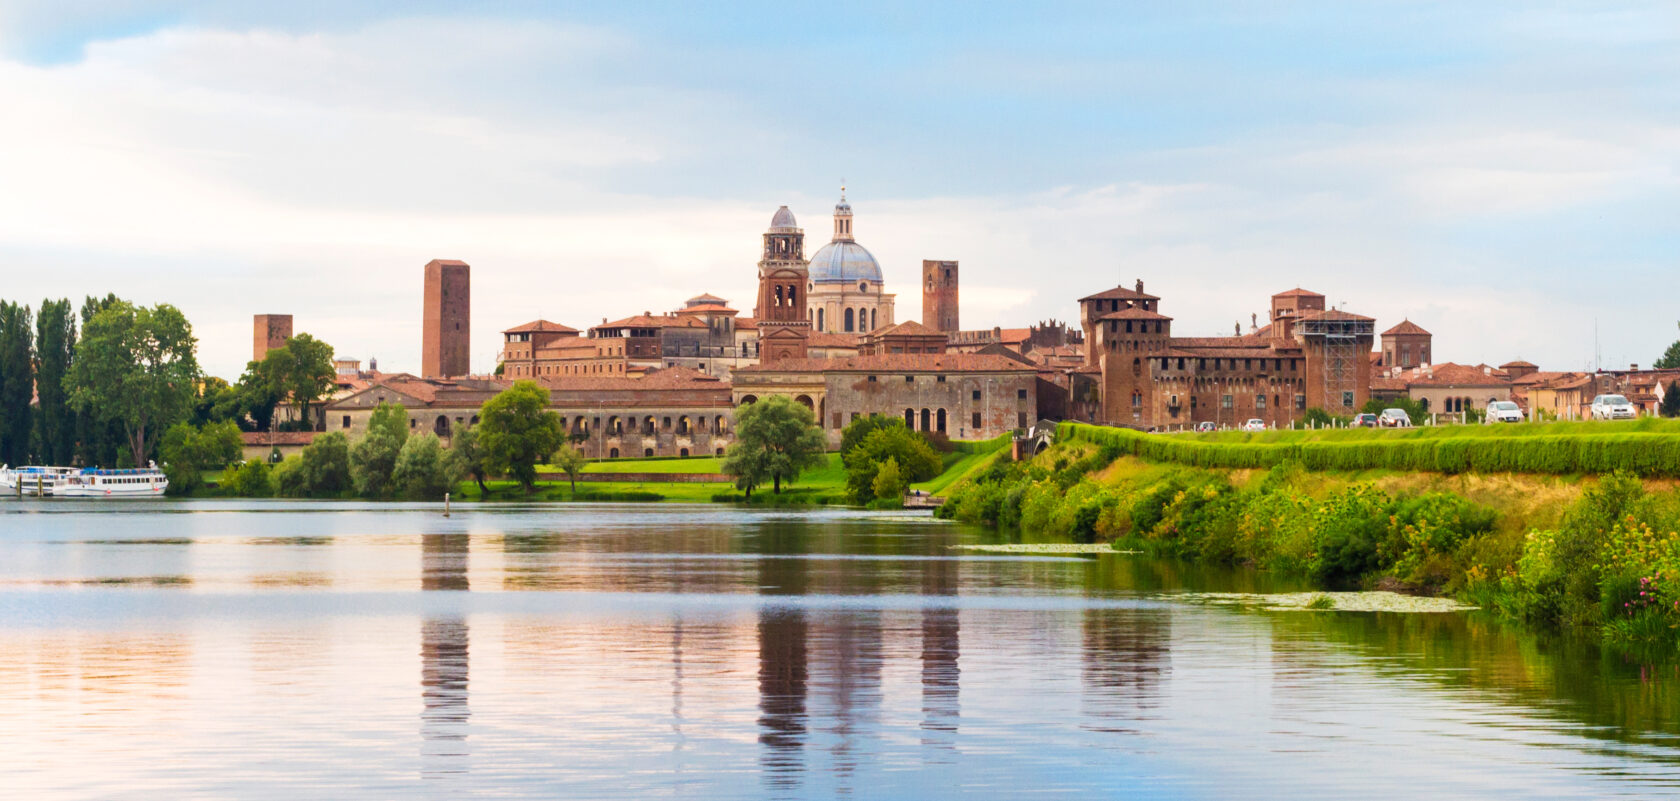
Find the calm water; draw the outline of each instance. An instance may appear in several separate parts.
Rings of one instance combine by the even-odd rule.
[[[925,518],[853,512],[778,513],[670,505],[460,508],[447,520],[431,508],[313,504],[4,502],[0,509],[0,793],[9,798],[230,797],[912,798],[1057,796],[1490,798],[1656,796],[1680,793],[1680,674],[1514,633],[1475,616],[1256,612],[1204,605],[1185,591],[1275,589],[1253,574],[1197,571],[1134,557],[1060,558],[963,555],[948,546],[997,536]]]

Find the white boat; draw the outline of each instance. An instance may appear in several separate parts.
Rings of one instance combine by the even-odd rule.
[[[8,494],[39,495],[51,495],[53,489],[60,481],[69,476],[80,472],[80,468],[48,466],[22,466],[14,469],[8,466],[0,466],[0,490]]]
[[[163,495],[168,485],[168,478],[154,464],[142,469],[84,469],[62,476],[49,490],[54,497],[107,497],[111,498],[158,497]]]

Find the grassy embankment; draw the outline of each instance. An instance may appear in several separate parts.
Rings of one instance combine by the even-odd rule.
[[[1059,444],[1028,463],[992,465],[958,488],[941,514],[978,523],[1088,541],[1111,541],[1157,554],[1232,563],[1309,576],[1321,588],[1385,586],[1452,595],[1535,625],[1597,631],[1613,642],[1674,653],[1680,617],[1680,438],[1680,425],[1669,420],[1624,423],[1452,428],[1396,431],[1346,430],[1191,436],[1146,435],[1126,430],[1064,424]]]
[[[712,482],[668,482],[651,480],[640,482],[578,482],[575,498],[567,481],[539,481],[535,492],[526,495],[511,481],[487,481],[492,500],[665,501],[698,502],[740,502],[745,496],[730,483]],[[839,453],[828,453],[821,466],[805,472],[793,485],[785,485],[779,495],[764,486],[754,492],[753,502],[772,504],[843,504],[851,502],[846,489],[847,474]],[[934,495],[985,465],[1008,447],[1007,438],[980,442],[952,442],[953,451],[941,454],[943,471],[930,480],[910,485],[914,488]],[[716,474],[722,472],[720,457],[706,457],[598,460],[587,464],[585,473],[695,474]],[[456,497],[463,500],[479,500],[478,486],[470,481],[459,484]],[[552,466],[538,466],[539,474],[560,472]]]

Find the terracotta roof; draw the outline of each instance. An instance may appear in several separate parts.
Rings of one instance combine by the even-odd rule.
[[[326,432],[305,431],[301,432],[292,431],[290,432],[240,432],[242,443],[247,446],[284,445],[308,445],[319,435]]]
[[[1301,322],[1321,320],[1352,321],[1370,321],[1374,322],[1374,318],[1356,314],[1337,309],[1327,309],[1329,310],[1315,311],[1297,318]]]
[[[914,320],[884,326],[868,333],[869,338],[876,338],[888,336],[902,336],[935,337],[944,338],[948,336],[943,332],[932,329]]]
[[[1298,287],[1293,289],[1288,290],[1274,294],[1273,297],[1312,297],[1321,298],[1326,297],[1322,294]]]
[[[1408,386],[1407,382],[1402,378],[1375,377],[1371,379],[1370,388],[1374,390],[1379,389],[1393,391],[1405,391]]]
[[[1168,341],[1169,347],[1176,348],[1241,348],[1270,349],[1275,344],[1271,339],[1252,336],[1242,336],[1238,337],[1171,337]]]
[[[738,311],[720,303],[701,303],[679,309],[674,313],[679,314],[706,312],[718,312],[723,313],[738,314]]]
[[[1568,374],[1563,372],[1551,371],[1536,371],[1522,376],[1515,379],[1513,383],[1517,385],[1528,386],[1539,385],[1554,381]]]
[[[843,348],[856,348],[859,344],[859,337],[854,334],[831,332],[814,332],[807,336],[807,343],[808,347]]]
[[[605,323],[591,327],[591,331],[602,329],[629,328],[699,327],[705,327],[705,323],[690,317],[670,315],[651,315],[643,314]]]
[[[1106,313],[1097,319],[1102,320],[1125,320],[1134,319],[1157,320],[1169,320],[1174,319],[1159,313],[1135,307],[1129,307],[1115,312]]]
[[[468,266],[464,261],[452,259],[435,259],[427,264],[436,264],[446,266]]]
[[[1505,363],[1499,366],[1502,369],[1508,369],[1515,368],[1520,369],[1531,368],[1538,369],[1538,365],[1522,360],[1518,360]]]
[[[947,353],[936,354],[881,354],[830,359],[791,359],[736,368],[735,374],[749,374],[787,372],[816,373],[843,372],[1033,372],[1033,367],[1003,356],[979,353]]]
[[[1381,334],[1382,336],[1397,335],[1432,335],[1428,331],[1407,319],[1403,319],[1402,323],[1396,325]]]
[[[686,302],[693,304],[718,304],[723,305],[727,303],[726,299],[707,293],[702,294],[691,298]]]
[[[1118,286],[1114,288],[1081,298],[1080,302],[1092,300],[1110,300],[1114,299],[1135,300],[1160,300],[1157,296],[1147,294],[1122,286]]]
[[[548,332],[578,333],[578,329],[541,319],[504,330],[503,333]]]
[[[1000,342],[1008,344],[1019,344],[1027,341],[1031,336],[1031,328],[1001,328],[999,338]]]
[[[1475,366],[1450,363],[1433,364],[1426,370],[1421,367],[1405,371],[1399,376],[1410,386],[1507,386],[1512,383],[1508,374],[1482,365]],[[1492,372],[1484,372],[1485,367]]]
[[[735,320],[735,326],[737,330],[756,330],[758,326],[758,320],[754,317],[737,317]]]

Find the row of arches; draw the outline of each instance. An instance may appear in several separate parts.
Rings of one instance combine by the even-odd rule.
[[[729,419],[726,415],[706,416],[674,415],[655,416],[649,415],[641,417],[612,415],[606,418],[605,431],[608,436],[622,436],[628,433],[634,434],[651,435],[658,431],[673,431],[678,435],[687,435],[693,433],[704,433],[709,429],[716,434],[728,433]],[[576,436],[587,436],[593,426],[600,423],[601,418],[596,417],[592,420],[584,416],[578,416],[569,420],[565,417],[560,418],[562,426]]]
[[[933,411],[928,408],[922,408],[918,414],[914,408],[907,408],[904,412],[905,423],[908,428],[919,431],[945,433],[947,429],[947,411],[943,407]]]
[[[616,447],[611,447],[609,451],[607,458],[614,459],[622,458],[622,454],[620,448]],[[645,458],[656,456],[654,448],[644,448],[642,456]],[[691,453],[689,448],[679,448],[678,457],[689,457]],[[724,447],[718,447],[714,449],[714,455],[720,457],[724,455],[725,451]]]

